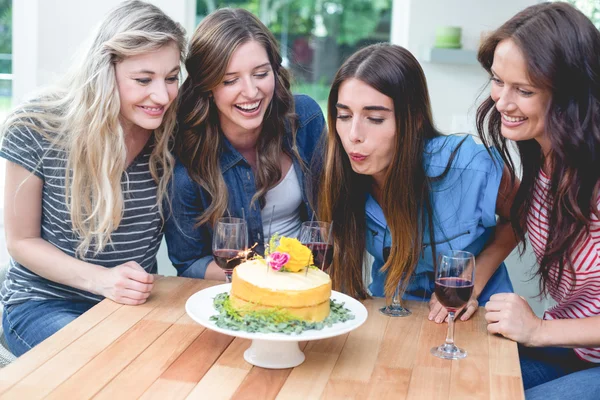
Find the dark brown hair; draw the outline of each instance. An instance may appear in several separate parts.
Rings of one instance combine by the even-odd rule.
[[[544,163],[549,165],[551,204],[549,211],[549,231],[545,252],[540,262],[538,274],[541,278],[540,287],[542,293],[547,292],[548,284],[557,287],[564,274],[564,268],[572,269],[571,253],[578,244],[583,232],[589,232],[592,214],[600,217],[597,206],[600,171],[600,33],[587,17],[565,2],[539,4],[529,7],[517,14],[489,36],[481,46],[478,55],[479,62],[490,74],[496,47],[502,40],[512,40],[520,49],[526,61],[528,76],[533,85],[551,94],[545,117],[545,132],[551,144],[550,154],[544,155],[537,141],[533,139],[516,142],[522,165],[522,181],[511,210],[512,225],[525,250],[524,239],[528,213],[531,208],[535,182]],[[489,96],[480,106],[477,113],[478,130],[487,147],[494,146],[498,148],[514,179],[516,175],[514,163],[509,153],[507,141],[501,134],[501,114],[496,110],[494,101]],[[550,270],[558,265],[558,280],[551,279]]]
[[[217,108],[210,99],[211,91],[221,83],[232,55],[242,45],[250,41],[256,41],[266,50],[275,79],[274,95],[264,119],[262,130],[257,143],[257,167],[255,171],[257,191],[253,199],[259,201],[262,207],[265,193],[281,179],[280,159],[287,125],[292,132],[292,152],[297,156],[295,133],[296,120],[293,97],[290,91],[290,79],[287,70],[281,66],[282,60],[275,37],[259,19],[246,10],[225,8],[211,13],[200,23],[191,40],[189,53],[185,63],[188,75],[180,90],[179,107],[179,130],[176,136],[175,153],[187,169],[192,179],[200,185],[211,196],[211,204],[199,218],[198,224],[213,223],[226,212],[228,201],[228,191],[220,169],[219,160],[223,145],[223,139],[220,127]]]

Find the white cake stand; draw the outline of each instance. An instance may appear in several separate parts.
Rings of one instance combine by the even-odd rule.
[[[213,305],[214,298],[219,294],[230,291],[231,284],[222,284],[199,291],[190,297],[186,303],[186,312],[193,320],[209,329],[228,335],[252,340],[252,345],[244,352],[244,359],[251,364],[264,368],[277,369],[290,368],[300,365],[305,359],[304,353],[300,349],[297,342],[324,339],[344,334],[361,326],[366,320],[368,314],[366,308],[358,301],[344,294],[332,290],[331,298],[339,302],[343,302],[345,307],[349,309],[355,317],[353,320],[335,324],[330,327],[326,327],[321,330],[307,330],[299,334],[288,335],[280,333],[253,333],[220,328],[209,317],[218,314]]]

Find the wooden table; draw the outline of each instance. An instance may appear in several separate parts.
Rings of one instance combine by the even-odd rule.
[[[365,301],[370,316],[364,325],[351,333],[330,339],[301,343],[307,360],[295,369],[271,370],[254,367],[243,360],[243,353],[250,341],[220,334],[204,328],[192,321],[185,312],[184,305],[190,295],[217,282],[170,277],[159,279],[148,302],[140,306],[124,306],[105,300],[0,372],[0,398],[5,399],[31,399],[42,398],[65,399],[95,398],[100,399],[181,399],[185,398],[222,399],[385,399],[430,399],[523,399],[523,391],[516,344],[510,341],[488,334],[481,310],[469,321],[456,323],[456,343],[468,351],[468,358],[458,361],[441,360],[430,355],[430,348],[443,342],[447,326],[427,321],[427,303],[407,302],[414,315],[403,318],[388,318],[376,311],[384,303],[382,299]]]

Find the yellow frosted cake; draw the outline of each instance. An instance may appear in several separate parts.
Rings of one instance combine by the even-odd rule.
[[[230,298],[231,306],[241,313],[251,310],[264,309],[277,309],[288,313],[292,316],[301,320],[315,322],[323,321],[329,314],[330,310],[331,282],[329,275],[315,268],[308,268],[307,274],[304,268],[297,272],[275,270],[268,265],[269,258],[265,260],[261,259],[250,260],[238,265],[233,272]]]

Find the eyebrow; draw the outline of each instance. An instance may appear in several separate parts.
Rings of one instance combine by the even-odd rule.
[[[514,82],[513,85],[520,86],[526,86],[535,87],[534,85],[530,83],[518,82]],[[494,76],[499,77],[499,76],[490,66],[490,70]]]
[[[259,65],[253,68],[253,71],[267,66],[270,66],[270,62],[266,62],[266,63]],[[224,76],[230,75],[234,75],[239,73],[237,72],[228,72],[224,74],[226,75]]]
[[[148,74],[152,75],[156,74],[156,72],[149,70],[141,70],[137,71],[134,71],[133,74]],[[180,66],[176,66],[178,67],[174,67],[169,73],[171,73],[180,71]]]
[[[390,112],[394,111],[386,107],[377,105],[370,105],[372,106],[367,106],[363,107],[363,110],[370,111],[380,111]],[[349,109],[350,107],[341,103],[337,103],[335,108],[345,109]]]

